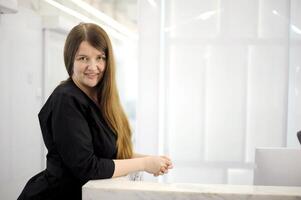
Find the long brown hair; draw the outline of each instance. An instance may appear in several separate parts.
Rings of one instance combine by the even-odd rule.
[[[121,105],[118,93],[115,76],[115,71],[116,67],[111,42],[106,32],[102,28],[95,24],[91,23],[81,23],[72,29],[68,35],[65,43],[64,52],[64,60],[67,71],[69,75],[69,80],[73,73],[73,67],[74,63],[75,55],[82,41],[86,41],[95,48],[99,50],[104,52],[106,56],[106,65],[104,74],[101,80],[97,85],[97,94],[99,102],[99,106],[103,116],[109,126],[117,136],[117,159],[124,159],[131,158],[133,154],[133,150],[131,138],[132,133],[130,127],[127,117]]]

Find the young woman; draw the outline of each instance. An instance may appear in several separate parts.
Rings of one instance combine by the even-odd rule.
[[[119,99],[115,77],[115,65],[112,47],[108,36],[102,28],[92,23],[81,23],[73,28],[67,37],[64,49],[64,59],[69,78],[58,86],[49,97],[39,114],[39,119],[44,142],[48,150],[47,159],[47,168],[30,179],[20,195],[18,200],[29,199],[81,199],[81,187],[89,180],[123,176],[136,171],[145,171],[156,176],[166,174],[172,167],[172,161],[167,156],[147,156],[133,153],[130,126]]]

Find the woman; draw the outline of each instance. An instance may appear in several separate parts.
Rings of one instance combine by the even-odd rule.
[[[133,153],[131,138],[131,132],[128,120],[122,108],[117,91],[115,76],[115,65],[111,43],[105,31],[97,25],[90,23],[81,23],[73,28],[67,37],[64,49],[64,59],[69,78],[58,86],[49,97],[39,114],[39,119],[44,141],[48,150],[47,159],[47,168],[29,180],[18,199],[81,199],[81,187],[89,180],[123,176],[136,171],[145,171],[156,176],[166,174],[172,167],[171,160],[165,156],[146,156]]]

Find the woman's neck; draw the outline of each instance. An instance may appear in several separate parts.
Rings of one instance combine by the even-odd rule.
[[[72,78],[73,81],[79,89],[80,89],[91,99],[97,104],[98,104],[98,100],[97,93],[95,89],[96,88],[88,88],[83,86],[79,83],[78,82],[78,81]]]

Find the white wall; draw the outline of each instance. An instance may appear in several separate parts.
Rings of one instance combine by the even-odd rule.
[[[164,180],[179,182],[222,183],[248,184],[252,182],[252,173],[254,150],[255,146],[297,146],[295,131],[301,129],[301,111],[300,96],[301,86],[300,33],[290,30],[288,21],[300,28],[300,2],[296,0],[279,0],[233,1],[229,2],[219,1],[196,0],[182,1],[178,0],[156,1],[154,5],[148,1],[140,0],[139,5],[139,52],[138,85],[136,80],[135,43],[115,43],[119,68],[118,77],[122,100],[130,114],[135,112],[136,86],[139,90],[137,120],[137,131],[135,135],[135,145],[140,152],[154,154],[169,153],[175,162],[175,168]],[[51,30],[43,31],[42,17],[30,7],[19,6],[19,12],[15,14],[0,14],[0,87],[1,91],[0,110],[0,199],[15,199],[28,179],[44,168],[44,150],[37,115],[43,103],[53,88],[65,75],[61,58],[57,58],[62,52],[64,33]],[[136,117],[133,113],[131,117],[134,123]],[[272,10],[276,10],[280,15],[273,14]]]
[[[0,199],[4,199],[8,200],[17,198],[29,178],[42,169],[42,140],[37,115],[42,103],[41,95],[42,95],[42,46],[42,23],[41,19],[36,13],[29,9],[20,7],[18,14],[0,14],[0,88],[1,92],[0,105],[0,188]]]
[[[287,145],[291,147],[299,147],[300,145],[296,139],[296,132],[301,130],[301,70],[301,55],[300,57],[301,47],[300,43],[301,37],[301,14],[299,11],[301,7],[301,1],[297,0],[291,0],[290,5],[291,10],[290,19],[291,26],[290,29],[290,36],[289,59],[289,85],[288,102],[289,100],[288,109],[288,117],[287,122],[288,120],[287,134],[288,132],[287,139]]]
[[[294,24],[300,28],[300,2],[287,0],[233,0],[229,1],[213,0],[194,0],[182,1],[178,0],[156,1],[141,1],[139,3],[139,16],[138,21],[140,33],[139,55],[139,93],[138,122],[140,141],[148,151],[153,152],[163,149],[162,153],[169,154],[175,163],[175,169],[171,171],[165,181],[211,183],[252,184],[255,147],[274,147],[297,146],[296,130],[300,129],[300,119],[301,108],[298,99],[300,72],[300,33],[291,33],[290,24],[291,16]],[[163,100],[160,91],[164,91]]]

